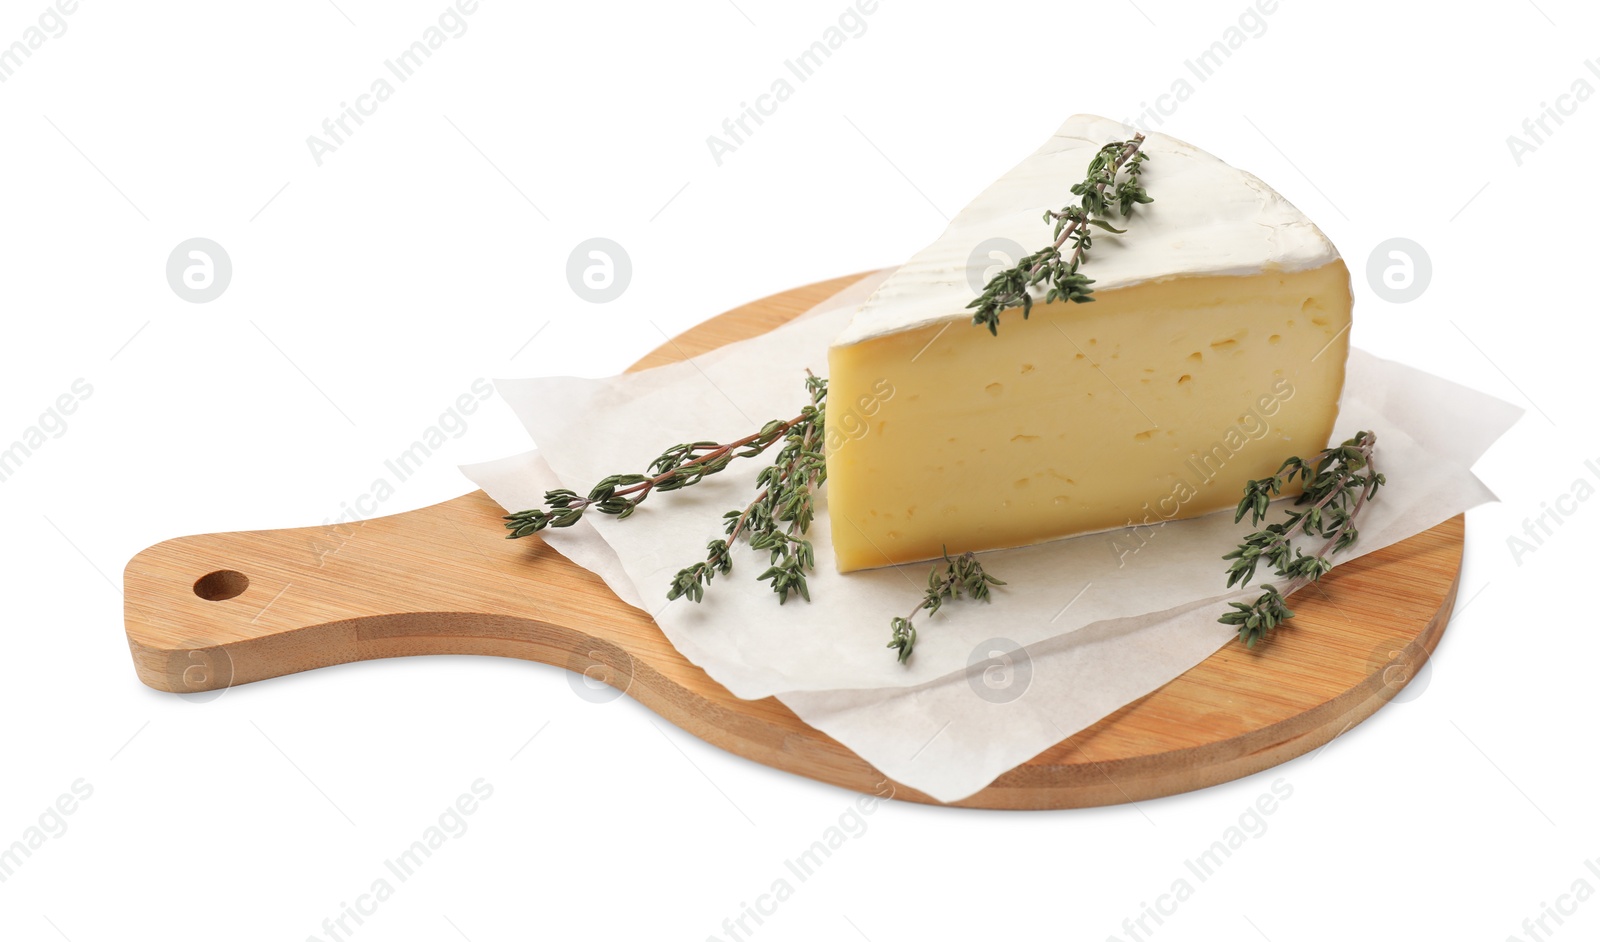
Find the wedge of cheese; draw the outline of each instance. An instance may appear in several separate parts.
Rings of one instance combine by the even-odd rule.
[[[1236,506],[1246,480],[1269,476],[1290,455],[1307,455],[1327,446],[1343,385],[1352,305],[1349,272],[1331,243],[1306,216],[1255,177],[1174,138],[1149,133],[1142,181],[1153,200],[1116,224],[1126,235],[1098,234],[1083,273],[1095,280],[1093,302],[1035,304],[1027,320],[1018,308],[1001,313],[997,337],[972,323],[968,304],[993,272],[1052,241],[1042,213],[1076,200],[1069,192],[1101,145],[1133,137],[1135,129],[1095,116],[1074,116],[1041,148],[977,197],[937,240],[887,279],[830,348],[828,510],[838,568],[847,571],[932,558],[943,553],[1012,547],[1113,528],[1143,528]]]

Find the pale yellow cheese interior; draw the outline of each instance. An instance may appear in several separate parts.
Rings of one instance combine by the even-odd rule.
[[[1308,456],[1327,445],[1344,380],[1352,302],[1348,270],[1337,260],[1314,270],[1241,276],[1182,277],[1096,293],[1094,303],[1036,305],[1026,321],[1018,309],[1003,312],[997,337],[962,320],[897,332],[830,349],[828,509],[838,568],[845,571],[932,558],[942,554],[1025,545],[1078,534],[1196,516],[1238,504],[1245,481],[1268,476],[1290,455]]]

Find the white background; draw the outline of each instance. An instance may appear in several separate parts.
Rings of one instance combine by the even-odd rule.
[[[963,203],[1080,110],[1129,119],[1184,77],[1194,92],[1159,126],[1261,176],[1320,223],[1357,272],[1357,344],[1522,404],[1529,414],[1477,469],[1504,502],[1471,512],[1459,613],[1414,692],[1318,753],[1230,785],[1134,806],[1031,814],[960,811],[889,802],[752,934],[764,939],[1132,938],[1123,924],[1185,876],[1195,890],[1152,934],[1170,938],[1527,937],[1523,926],[1583,879],[1600,890],[1591,767],[1596,634],[1588,598],[1600,501],[1579,502],[1545,545],[1515,558],[1506,539],[1594,473],[1595,215],[1600,102],[1584,101],[1518,163],[1506,139],[1585,77],[1599,15],[1578,1],[1283,3],[1207,82],[1184,66],[1239,20],[1244,1],[880,5],[838,52],[719,166],[705,142],[840,17],[844,0],[482,5],[450,39],[319,167],[305,141],[440,16],[444,2],[85,3],[0,86],[0,447],[25,431],[80,376],[94,392],[0,487],[6,683],[0,689],[0,846],[17,839],[79,778],[94,792],[0,887],[0,934],[7,939],[329,939],[322,928],[479,777],[495,789],[456,836],[354,932],[354,939],[729,938],[722,921],[737,917],[853,804],[853,794],[767,769],[692,739],[626,698],[598,705],[578,697],[556,667],[478,657],[361,663],[266,681],[197,703],[138,684],[123,640],[120,570],[145,545],[186,533],[309,525],[337,516],[479,376],[615,373],[670,335],[725,309],[801,283],[894,264],[934,237]],[[494,398],[378,510],[419,508],[470,489],[455,467],[527,447],[510,411]],[[632,257],[633,282],[608,305],[579,300],[564,273],[572,246],[595,235],[617,240]],[[1433,284],[1413,303],[1382,301],[1364,277],[1372,247],[1396,235],[1418,241],[1433,259]],[[164,278],[173,246],[199,235],[232,255],[233,283],[210,304],[181,300]],[[1293,794],[1209,881],[1184,868],[1281,776]],[[1577,938],[1600,932],[1600,903],[1571,896],[1555,934]],[[24,38],[45,0],[0,5],[0,45]]]

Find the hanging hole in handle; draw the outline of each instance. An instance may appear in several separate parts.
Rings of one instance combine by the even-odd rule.
[[[249,578],[239,571],[223,569],[211,572],[197,580],[193,587],[196,595],[209,601],[221,601],[235,598],[244,592],[249,586]]]

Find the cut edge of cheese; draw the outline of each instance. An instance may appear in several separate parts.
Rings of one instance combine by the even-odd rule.
[[[1036,304],[1028,320],[1015,308],[1001,313],[998,337],[970,324],[968,255],[995,230],[1033,249],[1050,230],[1040,217],[1082,173],[1094,150],[1133,131],[1115,122],[1079,116],[1017,170],[986,190],[936,242],[886,281],[829,351],[828,511],[837,565],[844,572],[1120,529],[1146,527],[1233,507],[1246,480],[1269,476],[1289,454],[1307,456],[1327,445],[1343,388],[1353,298],[1348,270],[1330,243],[1305,217],[1254,177],[1162,135],[1150,135],[1145,184],[1157,202],[1138,208],[1123,240],[1098,237],[1086,273],[1096,279],[1095,302]],[[1041,164],[1066,150],[1076,151],[1044,182]],[[1197,206],[1208,200],[1227,210],[1207,221]],[[1004,227],[1017,219],[1032,220],[1026,231]]]

